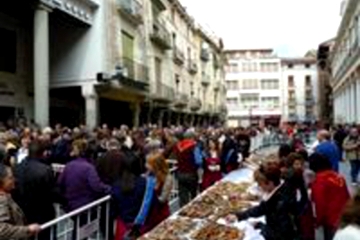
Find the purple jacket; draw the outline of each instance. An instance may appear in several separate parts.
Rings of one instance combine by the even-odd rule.
[[[67,163],[63,172],[59,177],[58,182],[62,196],[66,199],[67,203],[65,207],[65,211],[69,212],[92,202],[110,193],[111,189],[110,187],[102,183],[99,177],[94,165],[87,160],[82,158],[79,158]]]

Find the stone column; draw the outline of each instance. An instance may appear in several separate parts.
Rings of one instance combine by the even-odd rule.
[[[49,12],[52,10],[41,3],[35,10],[34,19],[34,75],[34,99],[35,119],[36,123],[43,127],[48,126],[49,122],[49,106],[50,108],[49,99]]]
[[[99,122],[99,101],[98,96],[92,84],[82,86],[82,94],[85,100],[85,112],[86,124],[89,129],[92,129],[98,126]]]

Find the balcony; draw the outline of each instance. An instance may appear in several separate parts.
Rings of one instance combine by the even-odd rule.
[[[173,87],[167,85],[160,82],[158,82],[155,84],[155,88],[152,94],[153,96],[153,100],[157,102],[164,103],[170,103],[173,101],[174,101],[175,96],[175,92]]]
[[[195,74],[198,72],[198,67],[196,62],[192,60],[189,60],[188,65],[188,69],[189,73],[194,75]]]
[[[296,104],[296,99],[294,98],[289,98],[288,101],[288,106],[291,107],[296,107],[297,103]]]
[[[201,83],[203,87],[208,87],[210,84],[210,76],[206,74],[202,74],[202,76]]]
[[[174,107],[180,109],[182,109],[186,107],[188,103],[188,96],[187,94],[177,93],[176,94],[174,103]]]
[[[137,1],[139,0],[117,0],[117,2],[119,13],[131,23],[135,26],[137,26],[143,24],[143,13],[144,15],[143,6]]]
[[[306,96],[305,101],[305,105],[308,106],[313,106],[314,104],[314,100],[312,96]]]
[[[220,60],[218,56],[214,55],[213,64],[215,69],[219,69],[221,66]]]
[[[134,88],[137,88],[141,90],[147,90],[148,88],[149,78],[149,74],[148,67],[131,59],[123,57],[122,56],[120,65],[117,69],[120,83],[123,85]]]
[[[202,61],[207,62],[210,60],[210,54],[208,49],[203,49],[205,48],[201,49],[200,58]]]
[[[214,90],[215,92],[219,92],[222,88],[222,85],[220,81],[216,81],[214,85]]]
[[[170,32],[166,29],[166,26],[164,22],[158,19],[157,19],[153,22],[153,26],[152,31],[150,35],[150,40],[151,38],[152,42],[156,44],[161,48],[165,50],[167,50],[171,49],[171,36]]]
[[[222,114],[226,115],[228,111],[226,104],[220,104],[219,106],[219,110],[220,114]]]
[[[194,97],[190,99],[190,103],[189,106],[191,111],[195,112],[200,110],[202,106],[201,100],[197,98],[194,98]]]
[[[173,52],[173,59],[175,64],[180,65],[180,66],[184,64],[185,60],[185,56],[183,52],[177,47],[174,47]]]

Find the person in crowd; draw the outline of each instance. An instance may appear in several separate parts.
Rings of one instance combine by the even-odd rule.
[[[264,192],[266,194],[264,200],[257,206],[249,209],[243,212],[236,213],[236,215],[230,215],[225,218],[229,223],[245,220],[252,217],[258,217],[265,216],[266,223],[256,223],[255,228],[260,230],[263,237],[267,240],[280,240],[299,239],[299,235],[296,226],[294,210],[296,202],[294,194],[289,194],[289,190],[287,186],[281,182],[281,172],[279,167],[275,166],[266,166],[262,165],[259,169],[258,181],[260,187]]]
[[[71,159],[70,153],[71,151],[71,136],[69,130],[65,129],[67,130],[62,130],[61,134],[56,134],[53,143],[53,148],[51,152],[52,154],[51,158],[54,163],[64,164],[68,163]]]
[[[360,240],[360,190],[358,190],[356,194],[352,200],[348,202],[348,203],[343,213],[341,220],[341,224],[340,228],[336,233],[334,240]]]
[[[320,130],[317,135],[317,139],[319,140],[319,145],[315,148],[315,152],[320,154],[324,156],[328,159],[329,159],[332,165],[332,169],[337,172],[339,171],[339,163],[341,162],[342,158],[341,154],[338,147],[331,139],[331,137],[330,133],[326,130]]]
[[[282,161],[286,160],[286,159],[292,151],[291,146],[288,144],[283,144],[281,145],[280,146],[278,152],[278,157],[280,161]]]
[[[346,130],[343,125],[339,124],[337,127],[333,136],[334,141],[338,147],[340,152],[341,157],[343,153],[343,143],[348,134]]]
[[[141,235],[146,229],[145,223],[148,217],[154,201],[155,189],[157,184],[156,177],[149,175],[145,177],[141,175],[141,162],[136,158],[125,158],[121,167],[120,170],[118,179],[113,186],[111,191],[112,201],[112,214],[116,221],[116,233],[115,240],[122,240],[127,238],[131,239],[135,239]]]
[[[66,212],[70,212],[86,205],[110,193],[111,187],[101,182],[100,178],[92,161],[86,153],[88,146],[86,140],[75,140],[72,145],[72,150],[71,154],[75,159],[67,163],[63,171],[59,177],[58,182],[61,195],[65,198],[66,202],[64,205],[64,209]],[[85,213],[78,218],[74,218],[74,224],[77,225],[82,226],[88,222],[88,215]],[[73,236],[73,240],[76,236],[76,229],[74,229]]]
[[[148,220],[146,223],[146,232],[152,229],[164,220],[170,216],[169,201],[172,189],[173,184],[172,177],[170,173],[168,164],[164,156],[160,153],[154,153],[147,156],[147,162],[146,166],[148,171],[149,176],[155,177],[156,181],[154,199],[154,203],[149,214]]]
[[[26,217],[29,222],[36,222],[42,224],[52,220],[56,217],[54,203],[62,203],[62,200],[56,187],[56,180],[51,167],[48,161],[50,154],[49,152],[50,148],[47,142],[38,140],[30,143],[29,148],[29,156],[18,165],[15,167],[16,187],[13,193],[14,200],[16,201],[24,212]],[[46,240],[51,238],[50,231],[46,230],[39,234],[38,238],[41,239]]]
[[[298,229],[301,234],[303,240],[315,240],[315,224],[313,216],[312,206],[308,195],[308,191],[305,182],[303,174],[304,174],[304,160],[301,154],[295,153],[291,153],[287,158],[280,163],[283,177],[285,183],[296,197],[296,221]]]
[[[29,137],[25,135],[21,138],[21,146],[18,151],[16,157],[16,163],[19,164],[25,159],[28,157],[29,151],[29,145],[31,141],[30,137]]]
[[[332,240],[340,222],[341,215],[347,202],[350,198],[345,179],[335,171],[329,159],[325,156],[315,152],[310,158],[310,167],[316,174],[315,178],[311,185],[311,196],[315,209],[315,219],[317,227],[322,227],[324,231],[324,240]]]
[[[15,184],[15,179],[12,172],[11,168],[0,163],[0,239],[13,240],[27,239],[38,234],[41,229],[40,225],[36,224],[25,225],[26,220],[24,214],[20,208],[11,197],[11,191],[13,191]]]
[[[250,153],[250,149],[251,143],[250,136],[246,133],[244,128],[239,128],[239,130],[236,136],[236,139],[238,147],[239,152],[242,156],[243,160],[244,159],[248,158]]]
[[[198,169],[202,166],[203,162],[203,157],[200,150],[197,147],[197,143],[194,139],[195,135],[192,131],[188,131],[184,133],[184,139],[180,140],[176,145],[174,149],[175,154],[178,162],[178,174],[179,194],[179,198],[180,206],[184,206],[194,198],[196,197],[198,190]]]
[[[238,169],[239,165],[238,158],[238,152],[237,145],[230,130],[226,130],[228,131],[224,134],[224,139],[221,146],[221,157],[220,155],[221,163],[221,168],[223,173],[228,173],[234,170]]]
[[[101,157],[97,160],[97,170],[100,178],[102,182],[110,186],[112,186],[118,178],[118,174],[120,170],[124,157],[124,154],[121,152],[120,147],[121,147],[119,142],[116,138],[112,138],[109,142],[107,147],[108,151]]]
[[[201,186],[202,190],[204,190],[211,186],[222,178],[221,166],[221,162],[219,152],[219,143],[217,139],[215,138],[211,138],[208,140],[207,147],[205,156],[204,167],[204,171]]]
[[[350,131],[349,135],[344,139],[343,143],[342,148],[345,153],[345,158],[350,161],[351,171],[351,178],[353,185],[357,185],[358,181],[358,177],[360,170],[360,139],[359,135],[358,130],[357,128],[352,128]]]

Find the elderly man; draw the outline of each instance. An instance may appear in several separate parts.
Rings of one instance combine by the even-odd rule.
[[[318,146],[316,146],[315,151],[317,153],[321,154],[326,157],[330,161],[332,165],[332,169],[337,172],[338,172],[339,168],[339,163],[341,160],[341,154],[339,149],[335,142],[332,141],[330,133],[326,130],[320,130],[317,135],[317,138],[319,142]]]

